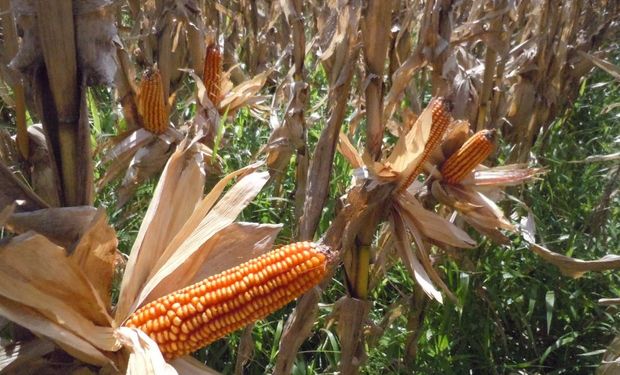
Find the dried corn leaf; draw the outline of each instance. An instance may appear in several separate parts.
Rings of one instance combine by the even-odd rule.
[[[585,58],[591,61],[595,65],[609,74],[618,81],[620,81],[620,67],[617,66],[605,60],[599,58],[591,54],[587,53],[583,51],[576,51],[580,56]]]
[[[163,137],[156,137],[149,145],[138,150],[130,162],[118,192],[118,196],[117,207],[121,207],[132,197],[134,193],[141,184],[160,171],[166,163],[174,147],[174,140],[166,139]]]
[[[352,168],[359,168],[365,164],[365,162],[351,142],[349,138],[346,134],[341,132],[339,136],[338,150],[348,161]]]
[[[186,356],[179,358],[172,361],[171,365],[177,370],[179,374],[188,375],[221,375],[220,373],[206,366],[201,362],[194,358],[190,356]]]
[[[609,306],[620,305],[620,298],[601,298],[597,301],[599,305],[605,306]]]
[[[546,261],[558,267],[563,274],[570,277],[577,278],[590,271],[602,271],[620,269],[620,255],[610,254],[596,260],[591,260],[587,261],[566,256],[549,250],[537,244],[530,242],[530,249],[541,257]]]
[[[373,302],[365,300],[361,300],[345,296],[335,303],[338,305],[338,322],[337,331],[341,346],[341,354],[340,369],[343,374],[353,374],[357,373],[359,367],[365,362],[366,356],[364,348],[364,327]]]
[[[72,331],[52,321],[34,309],[4,297],[0,296],[0,315],[1,315],[22,326],[27,328],[35,334],[51,339],[65,351],[75,357],[87,363],[100,366],[109,365],[113,366],[113,362],[98,349],[86,340],[76,334]]]
[[[134,153],[139,149],[144,146],[147,142],[153,138],[153,134],[142,128],[135,130],[128,133],[124,133],[113,139],[109,143],[111,144],[104,144],[104,148],[112,147],[101,155],[101,161],[104,163],[119,159],[127,153]]]
[[[10,344],[0,346],[0,372],[9,373],[18,373],[29,368],[31,363],[39,359],[44,355],[48,354],[55,349],[54,343],[43,338],[36,338],[26,342],[14,342]]]
[[[4,227],[8,219],[12,216],[15,209],[15,203],[14,203],[2,208],[0,212],[0,228]]]
[[[86,206],[81,206],[77,207],[68,207],[44,209],[21,213],[17,213],[11,216],[6,225],[8,230],[18,234],[24,233],[31,230],[43,235],[53,242],[62,247],[68,248],[72,247],[96,215],[97,211],[94,207]]]
[[[220,180],[202,200],[198,204],[192,214],[187,220],[181,229],[168,245],[158,264],[162,264],[173,255],[173,254],[190,235],[194,232],[211,209],[219,199],[225,188],[234,178],[241,177],[255,171],[261,164],[259,163],[247,166],[229,174]]]
[[[426,242],[417,227],[413,225],[411,221],[405,220],[408,228],[413,237],[417,247],[417,256],[428,275],[434,284],[440,287],[452,302],[457,303],[457,299],[440,276],[432,264]]]
[[[258,103],[264,99],[258,96],[257,95],[265,84],[267,79],[272,72],[272,70],[267,70],[236,86],[226,93],[219,104],[219,108],[223,109],[230,113],[234,113],[235,110],[245,105],[250,105]]]
[[[13,203],[13,202],[17,202],[16,211],[30,211],[49,207],[47,203],[45,202],[22,181],[17,178],[1,161],[0,163],[0,207],[4,207]]]
[[[424,236],[433,241],[451,246],[462,248],[471,248],[475,246],[476,242],[470,238],[468,234],[447,220],[433,212],[425,209],[409,192],[399,195],[397,202],[404,219],[411,222],[409,225],[414,226],[419,229]]]
[[[291,373],[299,348],[309,335],[316,320],[318,312],[318,304],[320,300],[320,288],[314,287],[300,298],[294,311],[288,318],[280,340],[278,354],[274,371],[274,375],[285,375]]]
[[[101,349],[110,351],[119,349],[110,326],[112,320],[102,302],[89,282],[87,277],[66,255],[65,250],[55,245],[43,237],[32,233],[28,233],[14,238],[0,248],[0,256],[2,260],[0,267],[0,295],[35,309],[51,321],[74,332]],[[40,267],[41,261],[46,265],[44,270]]]
[[[410,241],[405,228],[405,223],[400,215],[395,212],[390,217],[394,240],[397,251],[403,262],[409,271],[427,295],[441,303],[443,303],[443,297],[434,285],[429,276],[411,248]]]
[[[158,346],[150,337],[140,330],[134,328],[120,327],[117,331],[117,335],[124,345],[130,352],[128,361],[126,375],[178,375],[177,371],[169,364],[165,361],[160,351]]]
[[[596,375],[616,375],[620,370],[620,334],[613,339],[613,340],[607,348],[606,352],[603,356],[602,361],[600,367],[596,370]]]

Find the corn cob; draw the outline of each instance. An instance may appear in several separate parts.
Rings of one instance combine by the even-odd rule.
[[[262,318],[282,307],[320,282],[326,273],[329,254],[325,248],[305,241],[284,246],[216,275],[207,278],[197,283],[146,304],[131,315],[125,324],[129,327],[139,328],[151,337],[158,345],[164,357],[168,360],[190,353],[254,321]]]
[[[161,75],[157,69],[153,69],[146,72],[141,81],[138,94],[138,110],[142,119],[142,123],[145,129],[155,134],[161,134],[165,132],[168,126],[168,109],[165,100]]]
[[[219,103],[221,92],[222,59],[222,55],[216,44],[210,44],[207,48],[205,59],[203,74],[203,82],[205,86],[208,98],[217,107]]]
[[[495,130],[483,130],[478,132],[471,137],[460,147],[458,151],[451,155],[443,164],[440,170],[444,181],[450,184],[456,184],[461,182],[473,169],[490,155],[493,149],[493,139],[495,134]]]
[[[446,101],[440,97],[432,100],[429,104],[429,108],[432,112],[432,120],[430,134],[424,148],[422,156],[413,172],[409,175],[404,184],[400,187],[399,191],[402,191],[406,189],[418,175],[421,171],[425,162],[434,150],[440,143],[451,122],[451,117],[448,110]]]

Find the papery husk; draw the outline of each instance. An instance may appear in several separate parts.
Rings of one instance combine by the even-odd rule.
[[[201,171],[200,162],[185,144],[179,147],[168,161],[153,195],[152,199],[132,248],[121,285],[121,290],[116,312],[116,320],[121,322],[131,313],[130,307],[134,302],[139,291],[144,285],[167,245],[190,217],[201,197],[204,184],[204,176]]]
[[[139,329],[124,327],[120,327],[117,331],[117,335],[124,346],[129,351],[129,355],[126,372],[126,375],[176,375],[178,374],[174,367],[165,361],[156,343],[147,335]]]
[[[268,179],[268,172],[255,172],[244,177],[229,189],[221,199],[208,213],[201,221],[194,231],[190,233],[178,247],[169,246],[164,252],[156,265],[152,270],[148,280],[135,302],[136,309],[146,300],[153,300],[187,285],[185,277],[190,276],[185,271],[192,266],[192,259],[194,255],[203,257],[205,262],[214,247],[205,246],[210,238],[232,223],[246,206],[260,191]],[[226,268],[237,264],[233,258]]]
[[[162,170],[173,150],[177,140],[166,137],[154,137],[149,144],[137,150],[134,156],[130,161],[126,169],[125,174],[118,191],[118,196],[117,207],[122,207],[134,194],[137,189],[146,181],[151,177]]]
[[[423,112],[419,116],[409,132],[399,138],[391,153],[385,162],[391,169],[400,175],[404,183],[417,167],[423,154],[425,146],[430,136],[432,121],[432,106],[430,103]]]
[[[115,230],[108,224],[105,210],[99,209],[96,215],[82,233],[78,243],[74,247],[70,257],[88,277],[89,281],[94,289],[98,294],[105,306],[111,306],[111,295],[112,285],[115,269],[116,260],[119,253],[117,249],[118,242]]]
[[[406,231],[406,227],[405,223],[399,214],[396,211],[391,217],[391,225],[397,252],[412,276],[418,283],[422,289],[429,297],[434,299],[443,304],[443,297],[432,281],[424,268],[411,248],[409,238]]]
[[[97,291],[105,306],[109,306],[110,298],[110,291],[114,269],[114,261],[116,256],[117,240],[115,231],[107,224],[105,210],[97,210],[89,206],[73,207],[53,208],[13,214],[6,223],[6,229],[18,234],[27,232],[31,230],[43,235],[49,240],[71,252],[71,258],[89,278],[90,283]]]
[[[422,234],[429,239],[435,242],[451,246],[462,248],[473,248],[477,243],[465,232],[447,220],[433,212],[426,210],[409,192],[404,192],[397,197],[399,210],[406,221],[410,221],[412,225],[419,229]]]
[[[525,164],[509,164],[511,165],[500,166],[489,168],[479,168],[472,174],[474,175],[462,181],[463,185],[487,186],[491,185],[496,187],[507,186],[515,186],[531,180],[547,172],[547,170],[543,168],[533,168],[529,167]]]

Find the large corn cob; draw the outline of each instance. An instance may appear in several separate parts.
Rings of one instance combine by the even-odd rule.
[[[474,168],[488,157],[493,150],[493,139],[495,134],[495,130],[483,130],[478,132],[468,139],[459,149],[444,162],[440,170],[444,181],[450,184],[456,184],[461,182]]]
[[[205,86],[208,98],[216,107],[218,106],[221,94],[222,55],[216,44],[210,44],[207,48],[206,52],[203,75],[203,82]]]
[[[422,156],[413,172],[409,175],[404,184],[401,185],[400,191],[405,190],[419,174],[421,172],[425,162],[434,150],[440,143],[447,129],[451,122],[451,117],[448,110],[446,101],[440,97],[435,99],[434,99],[429,103],[430,109],[432,112],[432,120],[430,134],[424,148]]]
[[[124,325],[141,329],[157,343],[164,357],[168,360],[190,353],[254,321],[262,318],[282,307],[320,282],[325,275],[328,256],[327,249],[307,242],[300,242],[281,247],[245,263],[151,302],[134,312]]]
[[[145,73],[141,81],[138,94],[138,109],[145,129],[155,134],[161,134],[165,132],[168,126],[168,109],[165,100],[161,75],[157,69],[152,69]]]

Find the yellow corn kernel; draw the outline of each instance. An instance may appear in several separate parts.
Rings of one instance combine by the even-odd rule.
[[[168,126],[168,109],[165,101],[161,73],[155,68],[145,72],[140,84],[138,94],[138,110],[142,120],[142,124],[145,129],[157,135],[164,133]]]
[[[213,43],[207,47],[203,73],[203,82],[205,86],[207,95],[211,102],[217,107],[219,103],[221,96],[222,60],[222,55],[219,48]]]
[[[165,358],[170,360],[192,352],[279,309],[320,282],[326,274],[329,255],[327,248],[307,242],[300,242],[284,246],[242,264],[151,302],[134,312],[124,324],[129,327],[139,328],[152,338],[158,345]]]
[[[442,175],[442,180],[450,184],[455,184],[459,183],[469,174],[474,170],[474,168],[487,158],[493,150],[493,139],[495,135],[495,130],[483,130],[478,132],[471,137],[452,155],[442,164],[440,171]]]

